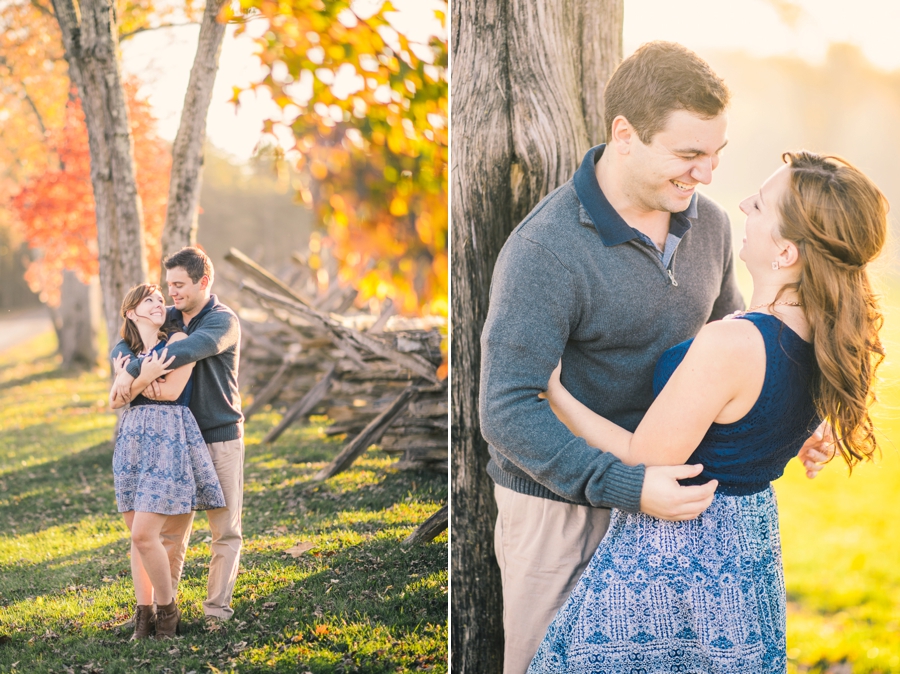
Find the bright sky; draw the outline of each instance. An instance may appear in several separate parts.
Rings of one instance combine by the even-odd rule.
[[[858,45],[873,64],[885,70],[900,70],[900,50],[897,45],[897,31],[900,26],[900,3],[896,0],[782,0],[683,0],[675,4],[669,0],[625,0],[624,51],[627,56],[643,42],[659,39],[679,42],[701,54],[710,49],[739,49],[755,55],[793,54],[814,62],[822,61],[830,42],[847,42]],[[793,18],[793,26],[779,18],[779,7],[782,15]]]
[[[173,141],[178,129],[183,101],[195,52],[199,26],[186,26],[142,33],[126,41],[122,46],[125,73],[136,74],[144,84],[142,91],[148,98],[158,119],[160,136]],[[243,86],[260,79],[260,62],[253,56],[254,46],[248,37],[234,38],[235,26],[229,26],[225,37],[207,123],[207,137],[211,143],[240,159],[247,159],[252,155],[260,136],[260,129],[267,110],[275,105],[266,97],[258,98],[251,93],[243,93],[239,110],[226,101],[232,98],[232,86]],[[427,41],[427,36],[440,31],[440,25],[433,15],[433,9],[439,6],[437,2],[418,0],[393,0],[392,4],[398,11],[392,22],[397,29],[402,31],[413,41]],[[250,23],[251,29],[265,30],[265,21]],[[360,13],[365,13],[364,6],[373,0],[358,0]]]

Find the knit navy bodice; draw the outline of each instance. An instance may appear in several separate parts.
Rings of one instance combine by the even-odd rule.
[[[193,373],[192,373],[180,395],[175,401],[159,401],[151,399],[139,394],[131,401],[131,407],[142,405],[175,405],[188,406],[191,401]],[[160,341],[150,352],[161,352],[168,344],[164,341]],[[140,359],[146,358],[149,354],[139,356]]]
[[[768,487],[769,483],[782,475],[786,465],[819,424],[810,386],[816,367],[812,345],[802,339],[776,316],[760,313],[748,313],[738,318],[753,322],[764,338],[766,354],[766,373],[759,397],[749,412],[741,420],[726,424],[713,423],[686,463],[703,465],[704,469],[700,476],[682,482],[682,484],[699,484],[714,479],[720,480],[718,491],[736,495],[756,493]],[[658,360],[654,375],[654,394],[658,395],[684,357],[693,339],[669,348]]]

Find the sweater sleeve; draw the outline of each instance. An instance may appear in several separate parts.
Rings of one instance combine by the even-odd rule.
[[[723,278],[720,293],[713,306],[709,321],[718,320],[738,310],[743,310],[745,306],[743,298],[738,288],[734,268],[734,254],[732,242],[732,234],[730,222],[727,214],[723,213],[725,220],[724,228],[723,257]]]
[[[135,359],[136,355],[131,350],[124,339],[120,339],[111,352],[110,357],[110,361],[122,355],[128,355],[131,359]],[[137,371],[139,374],[140,368],[139,363],[137,366]],[[136,378],[137,374],[134,375]]]
[[[580,317],[579,303],[589,301],[579,290],[570,272],[551,251],[515,232],[501,251],[493,275],[489,308],[482,337],[480,416],[483,436],[496,450],[537,482],[565,499],[594,506],[614,507],[633,512],[639,510],[644,466],[628,467],[613,456],[588,445],[584,439],[575,436],[558,420],[546,400],[537,397],[544,390]]]
[[[233,347],[237,344],[240,332],[237,318],[228,311],[212,311],[202,317],[201,322],[198,326],[187,338],[167,346],[167,357],[176,356],[170,369],[176,369],[184,365],[217,355]],[[130,362],[126,369],[132,376],[137,377],[140,372],[140,364],[137,360]]]

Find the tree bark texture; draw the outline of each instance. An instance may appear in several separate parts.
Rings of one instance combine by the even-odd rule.
[[[179,127],[172,151],[172,164],[165,225],[162,236],[162,260],[184,247],[196,244],[198,208],[202,179],[203,155],[207,118],[226,25],[216,19],[225,0],[208,0],[200,28],[197,50],[192,68]],[[160,279],[165,280],[164,268]]]
[[[94,293],[96,280],[90,284],[82,283],[73,271],[64,270],[60,306],[52,311],[63,368],[94,368],[98,363],[98,349],[96,325],[100,320],[99,293]]]
[[[147,279],[147,266],[142,230],[142,211],[136,184],[132,140],[120,69],[115,10],[110,0],[82,0],[76,8],[72,0],[53,0],[54,11],[60,26],[71,80],[76,85],[81,99],[87,127],[91,160],[91,178],[94,195],[98,235],[99,269],[108,344],[116,344],[120,323],[119,308],[126,291],[132,286]]]
[[[503,634],[500,576],[492,548],[496,512],[492,482],[485,470],[489,455],[481,434],[478,410],[481,332],[487,312],[490,282],[496,256],[511,231],[546,194],[570,179],[586,151],[604,138],[602,103],[604,85],[621,58],[622,0],[459,0],[451,3],[452,105],[453,146],[451,171],[452,265],[452,352],[451,553],[452,587],[451,672],[471,674],[493,674],[502,670]]]

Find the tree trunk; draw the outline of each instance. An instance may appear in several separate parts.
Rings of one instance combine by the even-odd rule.
[[[162,260],[184,247],[196,244],[198,208],[202,179],[203,155],[208,110],[211,100],[226,25],[216,20],[225,0],[208,0],[201,25],[197,49],[186,94],[179,128],[173,147],[172,165],[165,225],[162,236]],[[162,268],[160,278],[164,282],[166,272]]]
[[[61,289],[60,307],[51,310],[58,340],[59,350],[64,368],[94,368],[98,361],[98,350],[96,326],[100,319],[99,299],[93,291],[92,284],[83,284],[74,272],[67,270],[63,272],[63,283]]]
[[[502,671],[502,602],[499,573],[493,551],[493,533],[496,514],[492,482],[484,469],[489,457],[480,429],[478,409],[481,332],[487,311],[490,280],[497,255],[508,234],[541,198],[571,177],[588,148],[604,139],[602,102],[604,85],[621,58],[622,0],[460,0],[451,4],[453,14],[451,44],[453,68],[452,265],[453,378],[452,391],[452,607],[452,672],[490,674]]]
[[[118,59],[118,41],[114,8],[108,0],[81,0],[77,11],[72,0],[53,0],[54,12],[60,26],[71,80],[76,85],[81,99],[87,127],[91,160],[91,178],[94,195],[98,235],[99,269],[107,336],[111,345],[115,344],[120,321],[119,307],[128,288],[147,279],[147,266],[142,230],[142,211],[136,184],[132,140]]]

